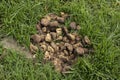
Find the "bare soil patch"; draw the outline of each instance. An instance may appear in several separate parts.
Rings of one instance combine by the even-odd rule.
[[[16,42],[18,41],[16,41],[12,38],[8,37],[10,38],[7,37],[5,38],[3,38],[0,42],[1,45],[2,43],[3,48],[12,50],[16,51],[21,54],[26,56],[26,58],[32,58],[32,55],[29,50],[25,49],[25,47],[23,47],[19,44]]]

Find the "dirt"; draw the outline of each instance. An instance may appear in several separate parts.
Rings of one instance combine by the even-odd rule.
[[[8,37],[10,38],[3,38],[0,42],[1,45],[2,43],[3,48],[12,50],[17,52],[21,54],[21,55],[25,55],[27,59],[28,58],[32,58],[32,55],[29,50],[25,49],[25,47],[23,47],[19,44],[16,42],[18,41],[16,41],[12,38]]]

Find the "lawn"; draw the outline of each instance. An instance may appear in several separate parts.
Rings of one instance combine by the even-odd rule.
[[[62,11],[67,13],[71,15],[71,17],[69,21],[74,21],[80,24],[81,28],[82,27],[78,34],[80,34],[89,36],[95,50],[95,52],[94,53],[87,56],[80,57],[77,63],[71,67],[74,69],[68,74],[63,75],[59,73],[58,73],[53,70],[53,66],[49,63],[43,65],[42,60],[43,56],[43,52],[38,52],[37,61],[36,59],[37,64],[35,65],[31,59],[27,59],[22,55],[18,54],[19,52],[8,49],[6,50],[3,49],[2,45],[0,45],[0,54],[7,54],[4,58],[0,58],[0,80],[120,80],[120,1],[116,0],[0,0],[0,40],[4,37],[8,37],[9,36],[14,38],[19,44],[23,45],[27,48],[29,48],[30,40],[30,35],[36,33],[36,31],[35,27],[37,23],[40,19],[43,16],[49,13],[54,13],[58,14]]]

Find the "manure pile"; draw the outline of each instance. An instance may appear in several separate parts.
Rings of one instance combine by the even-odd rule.
[[[44,55],[44,58],[42,58],[46,61],[51,61],[53,64],[56,71],[63,73],[70,70],[71,68],[71,66],[79,56],[81,56],[85,54],[92,53],[93,51],[93,49],[90,41],[88,37],[86,36],[82,36],[76,32],[82,28],[75,22],[70,22],[69,26],[65,26],[65,21],[67,18],[68,20],[70,16],[67,14],[63,12],[61,12],[59,16],[55,14],[51,13],[52,14],[48,14],[41,19],[38,23],[36,27],[37,31],[37,33],[32,35],[31,34],[31,38],[30,51],[34,54],[39,50],[43,51]]]

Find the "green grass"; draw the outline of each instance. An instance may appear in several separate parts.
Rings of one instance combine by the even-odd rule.
[[[47,64],[43,65],[42,62],[42,53],[40,52],[38,53],[39,55],[37,60],[38,64],[34,65],[32,60],[25,59],[24,56],[17,54],[19,52],[15,52],[11,50],[7,50],[4,52],[8,54],[7,55],[4,59],[0,59],[0,80],[120,80],[120,1],[116,0],[0,0],[0,25],[1,23],[0,30],[0,38],[7,36],[12,36],[21,44],[29,48],[30,40],[30,35],[36,33],[35,27],[37,22],[39,21],[41,17],[49,13],[55,13],[59,14],[59,12],[63,11],[70,14],[71,16],[70,21],[75,21],[80,24],[82,28],[79,32],[79,34],[85,35],[89,36],[95,49],[95,53],[86,57],[80,57],[78,62],[73,66],[73,70],[70,74],[64,75],[57,73],[52,69],[54,67],[50,64]],[[4,53],[3,52],[2,45],[0,48],[0,54]]]

